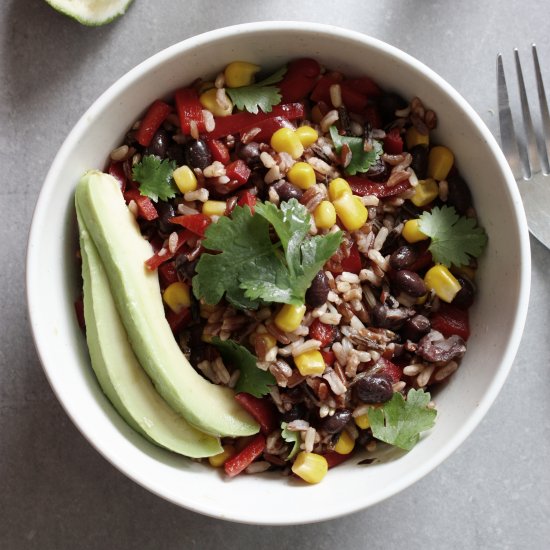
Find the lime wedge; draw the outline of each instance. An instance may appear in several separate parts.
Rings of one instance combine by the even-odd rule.
[[[100,26],[109,23],[126,12],[132,0],[45,0],[48,4],[61,13],[76,20],[82,24],[89,26]]]

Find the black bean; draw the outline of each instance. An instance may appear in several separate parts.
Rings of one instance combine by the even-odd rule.
[[[472,204],[472,199],[470,190],[467,184],[460,175],[456,174],[448,178],[448,193],[447,204],[455,207],[458,213],[462,215],[465,215]]]
[[[428,362],[450,361],[452,359],[462,357],[466,351],[466,346],[464,340],[459,336],[454,334],[447,338],[445,338],[439,333],[435,331],[431,331],[420,340],[418,344],[417,354]]]
[[[203,170],[212,163],[212,155],[205,141],[198,139],[200,140],[195,140],[185,146],[185,153],[186,163],[193,168],[199,168]]]
[[[295,420],[301,419],[305,419],[307,413],[305,405],[302,403],[296,403],[292,405],[291,409],[287,411],[282,414],[282,421],[289,423]]]
[[[177,275],[179,280],[185,282],[190,282],[196,273],[196,266],[198,262],[198,259],[191,261],[190,262],[185,254],[179,254],[175,259],[175,266]]]
[[[183,145],[173,142],[169,146],[167,150],[167,157],[171,160],[175,161],[178,166],[184,165],[186,162],[185,149]]]
[[[426,179],[427,175],[428,163],[428,148],[422,145],[416,145],[409,151],[412,156],[411,167],[414,171],[419,180]]]
[[[236,150],[238,158],[243,160],[251,167],[255,167],[261,163],[260,158],[260,150],[259,143],[255,142],[251,142],[243,145],[240,141]]]
[[[359,434],[357,440],[356,439],[357,444],[363,447],[364,447],[374,439],[372,432],[370,428],[366,430],[359,430]]]
[[[418,342],[425,334],[429,332],[431,326],[430,322],[427,317],[418,314],[413,317],[407,320],[403,326],[401,333],[404,338],[413,342]]]
[[[452,302],[452,304],[460,308],[465,309],[469,308],[473,304],[475,293],[475,288],[472,282],[467,278],[458,276],[457,279],[461,286],[461,289],[456,295]]]
[[[386,324],[388,307],[382,304],[376,304],[370,312],[371,322],[374,327],[385,328]]]
[[[300,200],[303,194],[302,190],[295,186],[285,181],[281,180],[274,184],[273,186],[282,201],[288,201],[293,198]]]
[[[412,265],[418,258],[418,254],[416,250],[412,247],[408,245],[403,245],[393,252],[390,257],[389,262],[392,269],[396,270],[400,270],[405,269]]]
[[[168,220],[175,216],[175,212],[173,206],[168,202],[158,201],[156,205],[156,209],[159,215],[156,221],[157,227],[160,233],[165,237],[172,233],[177,227]]]
[[[389,177],[390,173],[390,169],[389,165],[379,158],[371,165],[365,175],[371,180],[377,182],[385,182]]]
[[[383,125],[394,121],[396,117],[395,112],[398,110],[404,109],[409,104],[398,93],[387,93],[382,95],[378,102],[378,107],[383,120]]]
[[[352,412],[348,409],[337,409],[332,416],[327,416],[321,420],[320,427],[321,429],[330,434],[334,434],[342,431],[346,425],[352,418]]]
[[[163,159],[166,157],[170,140],[168,135],[165,130],[161,128],[154,135],[149,146],[145,150],[144,155],[155,155]]]
[[[206,345],[202,339],[203,326],[199,325],[194,325],[190,330],[188,342],[191,351],[190,354],[190,363],[196,367],[199,363],[205,359]]]
[[[355,390],[357,398],[364,403],[371,404],[387,402],[392,398],[393,392],[392,383],[388,376],[381,374],[372,374],[357,378],[355,385]]]
[[[427,291],[426,285],[421,277],[416,273],[412,271],[403,269],[395,272],[393,276],[393,280],[394,286],[398,288],[401,291],[413,297],[419,297],[424,295]]]
[[[306,292],[305,298],[306,300],[306,304],[314,308],[319,307],[327,301],[328,294],[330,289],[327,276],[323,270],[320,270],[314,277],[310,287]]]

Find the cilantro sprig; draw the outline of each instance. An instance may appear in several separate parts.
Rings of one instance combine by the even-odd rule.
[[[257,366],[257,358],[244,347],[231,340],[222,340],[217,337],[212,337],[212,344],[216,346],[223,360],[241,371],[235,389],[236,393],[245,392],[259,398],[269,393],[269,385],[276,385],[275,379],[270,372],[261,370]]]
[[[281,95],[279,92],[279,88],[273,85],[281,80],[286,72],[287,67],[283,66],[269,77],[257,83],[236,88],[227,88],[226,92],[236,107],[240,110],[245,110],[251,113],[257,114],[260,108],[265,113],[271,112],[273,106],[279,104],[281,100]]]
[[[487,243],[487,235],[483,229],[478,226],[475,219],[459,216],[454,207],[445,206],[441,207],[434,207],[430,212],[424,212],[420,217],[419,230],[431,238],[429,249],[435,262],[449,267],[453,264],[458,267],[469,263],[471,257],[479,257]]]
[[[419,441],[420,433],[433,427],[437,414],[436,410],[428,407],[431,398],[430,394],[421,390],[410,389],[405,400],[401,393],[395,392],[391,400],[376,408],[370,407],[368,413],[368,417],[372,431],[374,437],[380,440],[408,451]]]
[[[344,144],[347,144],[351,152],[351,160],[349,164],[345,169],[346,173],[350,175],[354,175],[359,172],[367,172],[371,165],[377,161],[382,153],[382,145],[378,140],[373,140],[373,148],[368,152],[364,150],[364,139],[356,137],[341,136],[335,126],[331,126],[329,131],[337,153],[340,153]]]
[[[141,194],[148,197],[156,203],[159,199],[165,201],[175,196],[177,189],[172,178],[172,174],[176,167],[175,161],[161,160],[158,156],[152,155],[148,155],[143,157],[142,161],[133,166],[132,176],[134,180],[140,183],[139,190]]]
[[[281,426],[281,435],[284,440],[289,443],[293,444],[292,448],[286,459],[286,460],[290,460],[298,453],[300,449],[301,439],[300,433],[296,431],[292,431],[288,429],[288,423],[282,421]]]

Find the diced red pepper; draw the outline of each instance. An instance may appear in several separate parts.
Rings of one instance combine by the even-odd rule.
[[[364,115],[368,122],[371,124],[372,128],[381,128],[383,124],[381,116],[379,110],[375,106],[371,105],[367,105],[363,112]]]
[[[178,313],[174,313],[171,309],[167,309],[166,314],[166,318],[171,329],[174,334],[176,334],[186,327],[191,320],[192,316],[190,308],[184,308]]]
[[[209,139],[207,142],[208,147],[212,155],[213,160],[220,162],[225,165],[229,163],[230,157],[229,149],[222,141],[215,139]]]
[[[310,96],[311,100],[317,102],[321,101],[331,106],[330,93],[330,86],[337,83],[341,84],[342,80],[334,75],[323,75],[317,82]]]
[[[239,194],[239,198],[237,204],[242,207],[247,206],[250,208],[252,214],[254,214],[254,207],[257,201],[257,197],[249,191],[245,190]]]
[[[313,339],[320,341],[321,343],[320,347],[323,348],[329,346],[333,342],[335,335],[335,329],[333,325],[326,324],[321,322],[317,317],[312,323],[309,328],[309,336]]]
[[[179,216],[174,217],[169,219],[171,223],[180,225],[184,227],[193,233],[203,238],[205,233],[206,228],[211,224],[211,220],[208,216],[198,213],[200,214],[195,214]]]
[[[335,360],[335,355],[333,351],[332,350],[324,351],[326,350],[321,350],[320,352],[326,365],[328,366],[332,366]]]
[[[112,162],[108,168],[108,173],[115,178],[118,182],[122,193],[124,194],[127,186],[127,179],[124,170],[122,162]]]
[[[205,129],[204,119],[202,113],[203,107],[200,102],[197,90],[190,88],[184,88],[176,91],[175,94],[175,98],[176,106],[180,122],[181,129],[184,134],[190,134],[191,122],[195,122],[198,131],[202,133]]]
[[[340,454],[334,451],[329,451],[321,455],[326,459],[329,469],[339,465],[344,462],[352,456],[352,453],[346,454]]]
[[[278,427],[278,412],[274,405],[266,399],[258,398],[250,394],[242,392],[235,395],[235,398],[239,403],[260,425],[261,432],[267,435]]]
[[[282,80],[277,84],[284,102],[292,102],[304,99],[314,87],[321,70],[319,63],[315,60],[310,58],[297,59],[289,63],[287,70]]]
[[[344,84],[347,87],[353,89],[362,94],[367,96],[369,98],[381,96],[382,90],[371,78],[364,76],[365,77],[352,78],[345,81]]]
[[[424,270],[433,264],[433,258],[430,251],[426,247],[420,254],[416,260],[407,269],[415,272],[419,272]]]
[[[383,183],[374,182],[365,177],[357,176],[349,176],[346,178],[354,194],[360,196],[372,195],[379,198],[385,198],[399,195],[411,187],[410,183],[408,179],[390,187]]]
[[[258,434],[237,454],[225,462],[224,467],[225,471],[228,476],[233,477],[237,475],[247,468],[264,450],[266,446],[266,440],[263,434]]]
[[[179,251],[190,237],[194,236],[192,232],[186,229],[178,234],[178,241],[173,253],[166,249],[161,249],[152,256],[152,257],[145,261],[145,264],[148,269],[152,271],[159,268],[159,266],[172,259]],[[163,250],[164,254],[159,253]]]
[[[361,256],[358,249],[357,245],[354,243],[350,249],[348,257],[341,262],[342,270],[343,271],[357,274],[361,271],[362,267]]]
[[[386,136],[383,141],[384,145],[383,146],[384,152],[389,154],[396,155],[400,155],[403,151],[403,139],[400,133],[398,128],[393,128],[386,133]]]
[[[295,127],[286,117],[278,116],[277,117],[266,119],[255,124],[253,124],[242,129],[240,133],[242,135],[254,129],[258,128],[260,131],[254,134],[253,141],[260,142],[269,143],[272,136],[279,128],[286,128],[295,129]]]
[[[216,125],[214,130],[208,134],[208,138],[218,138],[239,133],[245,128],[250,128],[265,120],[277,117],[284,117],[290,121],[304,117],[304,105],[301,103],[287,103],[274,106],[269,113],[260,112],[256,114],[245,112],[238,113],[224,117],[216,117]]]
[[[378,362],[379,369],[377,373],[382,373],[387,375],[391,378],[392,384],[394,384],[400,381],[403,375],[402,370],[400,367],[391,361],[381,356]]]
[[[470,335],[469,320],[468,310],[464,310],[456,307],[450,304],[441,303],[439,310],[431,315],[430,320],[432,329],[439,331],[446,337],[453,335],[457,335],[466,341],[467,341]]]
[[[245,184],[248,180],[250,176],[251,172],[250,168],[247,165],[244,160],[238,159],[227,165],[226,170],[226,176],[232,180],[234,179],[240,183]]]
[[[152,202],[149,198],[145,196],[140,194],[139,190],[135,189],[130,189],[125,191],[124,195],[127,205],[132,199],[137,204],[138,208],[138,215],[147,221],[151,221],[156,219],[159,217],[156,209]]]
[[[81,295],[74,303],[74,307],[77,320],[80,327],[83,331],[86,329],[85,323],[84,312],[84,307],[83,298]]]
[[[365,110],[368,101],[367,96],[348,84],[347,81],[341,81],[339,78],[332,75],[325,75],[317,83],[311,95],[311,99],[315,101],[322,101],[328,104],[332,104],[330,94],[330,87],[335,84],[340,84],[341,90],[342,101],[349,111],[357,113],[361,113]]]
[[[175,263],[170,261],[171,262],[166,262],[159,267],[158,270],[161,288],[165,288],[171,284],[179,280],[177,274]]]
[[[154,135],[172,110],[171,106],[160,100],[156,100],[149,108],[142,120],[136,134],[136,139],[140,145],[145,147],[149,146]]]

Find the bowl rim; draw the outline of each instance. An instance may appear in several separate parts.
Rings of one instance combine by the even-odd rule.
[[[26,275],[27,308],[33,341],[46,377],[55,395],[69,417],[81,433],[97,451],[122,473],[149,491],[179,506],[211,517],[249,524],[282,525],[316,522],[341,517],[382,501],[416,482],[436,467],[459,447],[481,421],[499,393],[509,373],[520,342],[526,319],[529,299],[531,266],[529,236],[525,214],[515,180],[504,156],[494,137],[478,114],[456,90],[434,71],[412,56],[383,41],[360,32],[337,26],[311,22],[285,21],[264,21],[247,23],[218,28],[186,39],[166,48],[144,60],[113,83],[89,107],[70,131],[57,153],[46,176],[33,213],[27,246]],[[116,95],[157,65],[179,55],[184,51],[198,47],[211,41],[226,39],[238,34],[280,31],[278,30],[327,34],[373,47],[401,60],[426,76],[447,94],[475,123],[491,151],[502,166],[506,184],[516,210],[519,235],[519,271],[520,287],[516,310],[510,332],[511,336],[503,354],[503,359],[479,404],[468,420],[442,445],[440,449],[420,466],[387,486],[374,500],[365,497],[340,504],[337,510],[320,511],[292,520],[264,520],[229,511],[221,516],[215,506],[201,505],[152,482],[145,478],[121,457],[111,452],[110,447],[95,439],[84,421],[62,399],[55,380],[45,359],[45,349],[49,346],[34,325],[36,305],[40,299],[34,284],[37,251],[32,244],[39,238],[40,230],[46,218],[45,209],[40,207],[54,190],[54,186],[71,146],[85,131],[88,125]]]

